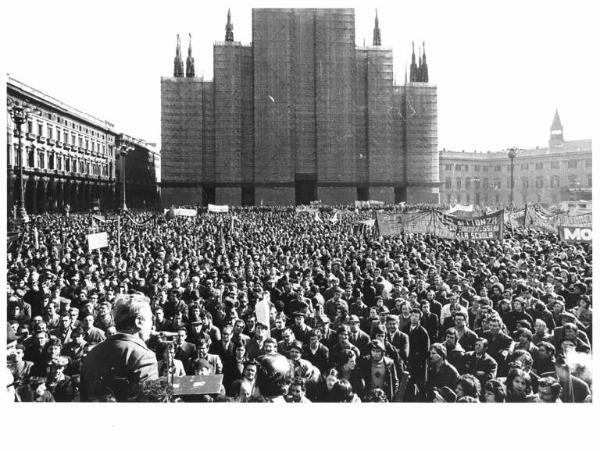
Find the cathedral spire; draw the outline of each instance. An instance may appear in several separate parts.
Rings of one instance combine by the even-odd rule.
[[[373,32],[373,46],[381,46],[381,34],[380,32],[378,18],[377,10],[376,8],[375,24]]]
[[[414,40],[412,43],[412,53],[410,69],[410,82],[414,82],[418,81],[418,69],[417,67],[415,54],[414,47]]]
[[[192,55],[192,49],[191,32],[189,35],[189,41],[188,54],[186,62],[186,77],[191,78],[195,77],[195,74],[194,59]]]
[[[422,55],[421,76],[421,81],[424,82],[428,82],[429,79],[428,74],[428,68],[426,58],[425,48],[425,44],[423,41],[422,46]]]
[[[228,42],[232,42],[234,41],[233,30],[233,26],[231,22],[231,14],[230,9],[228,9],[226,29],[225,41]]]
[[[184,75],[184,70],[183,61],[181,55],[181,51],[180,38],[178,33],[177,36],[177,40],[176,55],[174,61],[174,77],[183,77]]]

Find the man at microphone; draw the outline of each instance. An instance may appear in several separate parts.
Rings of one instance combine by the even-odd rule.
[[[91,350],[84,360],[81,375],[81,401],[136,401],[141,391],[142,382],[158,379],[158,366],[155,354],[147,346],[145,342],[149,339],[152,326],[152,313],[148,299],[143,294],[117,295],[114,310],[114,319],[117,332]]]

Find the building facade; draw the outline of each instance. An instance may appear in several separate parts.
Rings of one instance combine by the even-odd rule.
[[[155,145],[122,133],[116,136],[117,149],[122,149],[116,152],[116,196],[118,200],[117,204],[122,207],[124,188],[127,208],[159,208],[159,193],[157,167],[160,167],[160,154],[157,150]],[[123,171],[125,175],[125,189],[123,185]],[[123,149],[128,149],[124,153]]]
[[[17,127],[9,110],[7,114],[7,205],[11,213],[20,201],[20,166],[23,162],[23,182],[26,211],[30,213],[39,213],[47,211],[63,211],[68,204],[70,211],[88,211],[98,206],[103,210],[114,208],[121,205],[122,185],[119,168],[120,163],[120,150],[124,145],[133,148],[125,159],[130,168],[126,173],[126,183],[131,187],[129,206],[157,206],[158,186],[156,164],[160,165],[160,156],[154,146],[116,131],[113,124],[78,110],[9,76],[7,84],[7,100],[10,108],[13,103],[27,105],[30,109],[30,114],[21,128],[21,159],[19,153],[19,137]]]
[[[18,132],[10,113],[7,114],[7,165],[8,173],[7,180],[8,190],[7,205],[10,210],[19,203],[21,183],[19,177],[21,160],[23,164],[23,180],[26,210],[30,213],[49,211],[63,211],[67,203],[72,211],[90,209],[95,202],[108,207],[113,206],[115,195],[115,134],[113,124],[96,118],[69,106],[60,101],[21,82],[9,77],[7,85],[7,96],[9,105],[15,101],[30,105],[32,112],[22,127],[22,154],[20,159]]]
[[[426,56],[423,48],[418,63],[413,49],[410,79],[406,74],[404,86],[394,84],[392,49],[381,46],[381,31],[376,17],[372,47],[355,47],[354,9],[252,9],[252,45],[244,45],[234,40],[230,13],[227,18],[225,41],[213,45],[214,71],[212,82],[196,77],[190,39],[185,68],[178,37],[173,77],[161,77],[161,129],[162,170],[161,195],[163,207],[173,204],[288,205],[318,200],[328,204],[352,203],[356,200],[382,200],[388,202],[438,202],[439,192],[437,137],[437,88],[429,82]]]
[[[519,150],[514,158],[513,175],[513,202],[516,207],[532,202],[547,205],[557,205],[564,201],[591,199],[592,177],[592,139],[565,141],[563,134],[563,128],[557,111],[551,126],[548,147]],[[440,179],[440,201],[449,204],[470,204],[482,206],[501,206],[510,204],[511,180],[511,162],[507,152],[459,152],[442,150],[439,155]]]

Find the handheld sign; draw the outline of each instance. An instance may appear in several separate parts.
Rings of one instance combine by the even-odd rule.
[[[100,233],[96,233],[87,235],[89,250],[99,249],[101,248],[108,247],[108,235],[105,231]]]

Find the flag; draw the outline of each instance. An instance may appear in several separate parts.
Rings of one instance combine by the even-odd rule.
[[[322,219],[321,219],[318,211],[315,211],[315,215],[314,218],[316,222],[322,223]]]
[[[338,220],[338,215],[337,211],[332,215],[334,216],[329,219],[331,223],[335,224],[336,223],[337,223],[339,219]]]

